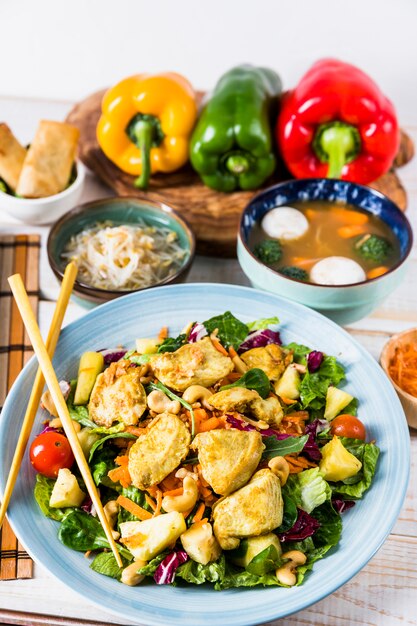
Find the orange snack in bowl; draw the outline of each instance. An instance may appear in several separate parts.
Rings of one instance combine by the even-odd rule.
[[[417,398],[417,343],[406,343],[408,344],[399,345],[395,350],[394,355],[389,364],[388,369],[389,374],[395,383],[404,391]]]

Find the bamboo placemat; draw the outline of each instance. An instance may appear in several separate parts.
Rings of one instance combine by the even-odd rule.
[[[39,295],[39,269],[40,237],[36,235],[9,235],[0,237],[0,410],[4,403],[8,391],[27,360],[32,356],[33,352],[17,307],[13,299],[7,280],[8,276],[15,273],[20,273],[30,297],[33,310],[37,314]],[[0,532],[0,580],[9,580],[27,578],[32,578],[33,572],[33,563],[21,544],[16,537],[6,519]]]

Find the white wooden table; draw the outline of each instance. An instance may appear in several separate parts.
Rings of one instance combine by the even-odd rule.
[[[378,553],[362,571],[334,594],[296,615],[273,623],[277,626],[321,625],[326,626],[400,626],[417,625],[417,431],[411,431],[412,458],[411,477],[407,495],[402,511],[392,533]],[[98,624],[121,624],[125,623],[95,607],[54,579],[41,567],[36,565],[33,580],[0,581],[0,622],[16,624],[77,624],[85,620]],[[414,246],[410,268],[406,279],[377,311],[369,317],[348,327],[348,331],[367,348],[377,360],[382,347],[392,334],[417,325],[417,254]],[[0,98],[0,120],[8,123],[22,142],[29,142],[40,118],[63,120],[72,103],[4,98]],[[220,282],[247,285],[248,281],[241,271],[237,261],[197,257],[188,278],[189,282]],[[58,291],[58,285],[49,267],[43,245],[41,261],[41,299],[39,314],[41,329],[46,336]],[[409,197],[407,214],[417,234],[417,159],[399,171]],[[44,245],[48,228],[27,227],[0,214],[0,234],[15,232],[23,233],[38,232],[42,234]],[[93,177],[89,175],[82,200],[86,201],[112,194]],[[66,324],[83,315],[86,310],[74,303],[70,303],[66,319]],[[417,126],[405,128],[417,144]]]

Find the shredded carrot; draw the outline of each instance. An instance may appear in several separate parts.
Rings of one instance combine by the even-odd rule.
[[[129,459],[128,455],[120,455],[115,458],[115,463],[120,466],[127,466],[128,464]]]
[[[113,469],[108,472],[108,477],[114,482],[119,482],[123,487],[127,487],[131,485],[131,479],[130,474],[128,468],[128,460],[129,460],[127,455],[123,455],[115,458],[115,462],[120,466]]]
[[[304,421],[308,419],[309,415],[307,411],[297,411],[299,412],[295,412],[287,414],[283,419],[283,421],[294,422],[299,422]]]
[[[367,272],[367,278],[370,279],[376,278],[383,275],[384,274],[389,270],[389,268],[385,266],[379,266],[377,267],[372,269]]]
[[[229,354],[231,358],[233,358],[239,355],[237,353],[236,350],[232,347],[234,346],[230,346],[229,349]]]
[[[280,398],[286,405],[290,405],[295,403],[298,401],[282,396],[280,396]]]
[[[175,475],[178,469],[174,469],[166,478],[165,477],[161,483],[157,486],[164,492],[168,490],[177,489],[178,487],[182,487],[182,481],[178,478]]]
[[[208,518],[204,518],[196,522],[193,522],[192,525],[194,527],[202,525],[208,522]]]
[[[205,504],[203,503],[201,503],[198,508],[193,518],[193,523],[195,523],[201,521],[205,510]]]
[[[399,345],[396,349],[394,355],[389,364],[388,371],[394,382],[403,390],[413,396],[417,397],[417,343],[406,343],[408,344]]]
[[[174,497],[179,496],[183,494],[183,488],[181,487],[182,488],[178,488],[166,491],[163,492],[164,497],[167,496]]]
[[[288,463],[290,468],[290,473],[298,473],[303,470],[309,468],[313,467],[317,467],[317,464],[309,460],[302,456],[288,455],[284,457]]]
[[[125,428],[125,432],[129,433],[138,437],[142,435],[147,432],[147,429],[134,426],[128,426]]]
[[[162,497],[162,493],[158,488],[156,495],[156,508],[154,512],[154,516],[156,516],[160,514],[161,513]]]
[[[214,347],[222,354],[225,356],[229,356],[229,354],[226,349],[222,346],[218,339],[211,335],[210,338]]]
[[[155,502],[151,497],[146,494],[145,495],[145,499],[147,503],[152,509],[154,512],[155,513],[157,506]]]
[[[163,326],[160,330],[158,336],[158,343],[162,343],[168,336],[168,328],[167,326]]]
[[[359,211],[352,210],[341,207],[336,207],[331,210],[332,214],[341,220],[344,224],[351,225],[362,225],[366,224],[369,220],[368,215]]]
[[[353,225],[342,226],[337,229],[337,233],[341,238],[346,239],[352,238],[367,232],[366,226],[359,224],[351,224]]]
[[[220,428],[224,428],[224,422],[220,419],[216,417],[212,417],[199,424],[199,430],[198,428],[197,432],[206,432],[211,430]]]
[[[139,519],[143,521],[152,517],[151,513],[134,502],[128,498],[120,494],[117,499],[117,503],[126,510]]]

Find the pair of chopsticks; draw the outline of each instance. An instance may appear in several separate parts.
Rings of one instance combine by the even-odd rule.
[[[123,566],[109,523],[104,511],[97,488],[92,477],[91,472],[81,447],[51,362],[59,336],[62,323],[77,272],[77,266],[71,262],[66,269],[46,344],[44,343],[21,277],[18,273],[10,277],[8,281],[27,332],[38,360],[39,366],[19,437],[5,489],[0,509],[0,529],[3,522],[32,428],[43,390],[44,383],[46,382],[85,484],[119,568]]]

